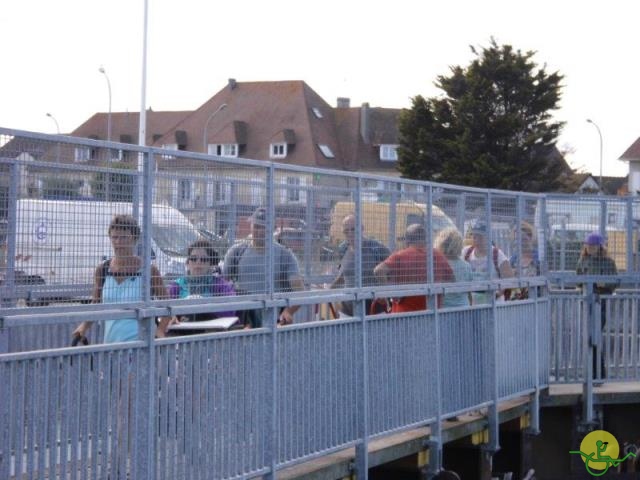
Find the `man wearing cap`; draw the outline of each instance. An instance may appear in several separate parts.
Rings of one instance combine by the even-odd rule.
[[[489,239],[490,232],[486,223],[478,221],[471,228],[472,240],[472,244],[464,248],[462,252],[462,256],[471,266],[474,280],[486,280],[492,278],[505,278],[514,276],[509,260],[501,249],[491,243],[491,249],[489,249],[490,244]],[[489,295],[485,292],[473,292],[473,304],[489,303]],[[498,299],[504,299],[502,292],[499,292]],[[487,258],[489,253],[491,258]]]
[[[223,270],[223,277],[233,281],[237,294],[266,294],[266,280],[269,269],[267,265],[266,234],[267,219],[265,208],[260,207],[250,217],[251,232],[249,237],[231,247],[225,256]],[[299,291],[304,290],[304,284],[295,255],[287,247],[273,241],[273,292]],[[243,312],[245,327],[262,327],[264,310],[251,310]],[[284,325],[292,323],[294,314],[300,307],[296,305],[284,308],[278,317],[278,323]]]
[[[426,230],[421,224],[411,224],[406,228],[405,239],[406,248],[395,252],[374,269],[375,274],[383,284],[422,284],[427,282],[427,274],[429,267],[426,245]],[[455,282],[455,276],[445,256],[437,250],[432,249],[433,268],[434,282]],[[423,295],[394,298],[391,311],[395,313],[427,310],[427,297]],[[442,306],[442,295],[438,295],[438,306]]]

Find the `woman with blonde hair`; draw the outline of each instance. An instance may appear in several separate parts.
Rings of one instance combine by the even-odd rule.
[[[435,240],[435,248],[445,256],[454,274],[455,282],[471,282],[473,278],[471,265],[465,260],[461,256],[463,245],[463,239],[459,231],[454,227],[450,227],[440,231]],[[471,304],[471,293],[446,293],[444,299],[443,307],[466,306]]]

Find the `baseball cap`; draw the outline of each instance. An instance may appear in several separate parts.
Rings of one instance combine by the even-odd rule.
[[[472,225],[471,229],[471,233],[474,234],[481,234],[486,235],[488,231],[487,225],[485,222],[481,221],[477,221]]]
[[[604,238],[597,232],[592,232],[586,236],[584,243],[587,245],[594,246],[603,246],[604,244]]]

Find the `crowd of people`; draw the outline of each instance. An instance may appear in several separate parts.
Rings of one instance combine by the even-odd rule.
[[[533,226],[523,221],[513,232],[513,241],[520,245],[510,259],[492,240],[489,226],[481,221],[475,222],[467,232],[471,242],[466,246],[461,232],[455,226],[444,229],[434,238],[432,251],[427,252],[428,233],[422,224],[411,224],[406,228],[403,247],[393,252],[379,240],[366,237],[363,225],[360,230],[360,252],[356,252],[356,216],[350,213],[342,220],[342,231],[345,239],[339,250],[339,261],[331,288],[349,288],[391,285],[420,285],[426,283],[453,283],[522,276],[536,276],[541,273]],[[305,285],[296,256],[289,248],[274,241],[272,252],[267,251],[267,211],[261,206],[250,217],[250,233],[247,238],[233,245],[226,253],[223,260],[209,241],[201,239],[190,245],[187,252],[185,275],[165,284],[157,268],[151,264],[150,297],[154,299],[176,299],[256,294],[264,293],[270,280],[274,292],[304,291]],[[130,215],[117,215],[112,220],[108,232],[114,256],[95,267],[93,297],[93,303],[117,303],[142,301],[142,258],[136,254],[140,231],[137,221]],[[384,311],[395,313],[424,310],[435,307],[460,307],[491,302],[493,292],[497,301],[528,298],[528,289],[522,288],[517,290],[455,292],[436,295],[434,300],[427,295],[405,295],[379,301],[372,299],[366,300],[366,315]],[[258,328],[264,325],[265,309],[211,312],[160,318],[157,324],[156,337],[163,337],[170,333],[170,326],[185,322],[197,322],[223,317],[238,317],[238,325],[243,328]],[[586,238],[585,249],[578,265],[578,273],[614,274],[616,265],[605,254],[602,237],[595,233]],[[137,318],[125,318],[105,322],[104,342],[132,341],[139,337]],[[299,306],[291,305],[278,311],[277,325],[290,325]],[[339,316],[354,316],[354,302],[343,302],[331,309]],[[74,337],[83,340],[92,322],[83,322],[73,332]],[[360,258],[360,283],[357,277],[356,260]],[[189,333],[201,333],[207,330],[195,328]],[[269,275],[269,259],[273,265],[273,275]]]

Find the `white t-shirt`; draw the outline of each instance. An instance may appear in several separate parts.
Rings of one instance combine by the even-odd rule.
[[[494,264],[493,257],[488,260],[486,255],[482,256],[476,256],[476,249],[471,246],[466,246],[462,252],[462,258],[467,260],[471,266],[474,281],[479,280],[486,280],[490,278],[499,278],[499,275]],[[474,292],[472,296],[474,304],[478,304],[489,303],[489,296],[485,293]],[[497,265],[499,266],[508,261],[508,259],[502,250],[496,247],[497,249]],[[487,267],[489,263],[490,273],[487,272]],[[490,255],[493,255],[493,251],[489,250]],[[468,253],[471,248],[473,249],[470,254]]]

